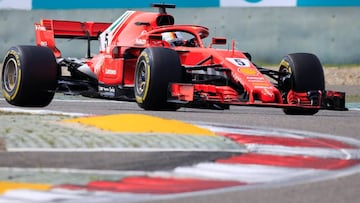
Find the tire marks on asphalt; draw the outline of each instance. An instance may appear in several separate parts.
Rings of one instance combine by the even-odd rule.
[[[201,162],[210,161],[214,161],[218,159],[225,158],[235,155],[239,155],[241,153],[225,152],[219,151],[215,152],[197,151],[199,152],[185,151],[182,152],[178,151],[173,152],[169,151],[165,152],[141,152],[140,149],[136,152],[54,152],[50,151],[44,152],[0,152],[0,159],[1,167],[32,168],[60,168],[75,169],[98,170],[134,170],[142,171],[165,170],[173,169],[178,166],[189,165]]]

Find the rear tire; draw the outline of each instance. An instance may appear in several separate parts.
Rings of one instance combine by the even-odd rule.
[[[286,104],[287,102],[287,95],[290,90],[297,92],[306,92],[314,90],[319,90],[323,91],[325,88],[325,84],[323,68],[321,63],[317,56],[313,54],[307,53],[293,53],[295,54],[290,54],[284,57],[280,64],[279,72],[284,73],[280,75],[278,83],[279,84],[279,88],[283,95],[283,99]],[[294,108],[291,107],[283,109],[285,114],[294,115],[313,115],[317,113],[319,109],[312,109]]]
[[[17,46],[9,49],[3,63],[1,82],[2,80],[2,92],[7,102],[15,106],[30,107],[42,107],[46,106],[50,103],[54,96],[57,85],[57,65],[55,57],[52,51],[46,47],[30,46]]]
[[[136,102],[142,108],[146,110],[176,110],[180,108],[176,103],[167,103],[169,84],[173,82],[181,82],[182,78],[182,69],[179,57],[176,51],[166,48],[158,47],[145,48],[139,57],[136,65],[135,78],[135,85],[134,89]]]

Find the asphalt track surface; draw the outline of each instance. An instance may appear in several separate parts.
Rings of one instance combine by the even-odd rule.
[[[248,126],[289,129],[315,132],[360,139],[360,111],[353,110],[344,112],[332,111],[321,111],[317,114],[313,116],[289,116],[284,114],[281,109],[272,108],[242,107],[233,107],[229,110],[222,111],[182,108],[176,112],[160,111],[142,111],[135,103],[93,99],[89,100],[82,100],[82,98],[70,97],[70,100],[63,100],[61,96],[44,109],[50,110],[98,115],[131,113],[152,115],[165,118],[192,121],[227,124],[234,126]],[[316,203],[360,202],[360,174],[352,174],[352,175],[316,182],[309,182],[293,185],[268,187],[264,188],[259,187],[248,190],[225,190],[221,192],[212,193],[210,192],[205,195],[190,196],[164,200],[163,202],[264,202],[272,203],[287,202],[318,202]],[[117,157],[110,154],[94,154],[93,157],[99,156],[99,160],[105,158],[111,163],[121,163],[122,168],[118,168],[109,164],[107,169],[120,169],[133,170],[142,169],[155,170],[161,168],[170,168],[176,165],[184,165],[206,160],[211,160],[230,155],[226,153],[190,152],[174,153],[164,152],[150,153],[132,152],[130,153],[123,153]],[[31,165],[31,161],[25,162],[20,158],[16,160],[9,161],[8,166],[15,165],[27,167]],[[89,164],[85,161],[76,164],[75,168],[87,168]],[[48,163],[53,157],[48,155],[43,157],[43,162]],[[0,103],[0,107],[12,107],[2,100]],[[81,158],[84,154],[79,153],[72,157]],[[37,157],[39,154],[34,153],[26,155]],[[59,153],[55,156],[66,157],[70,157]],[[68,163],[70,168],[74,163],[70,160]],[[7,155],[3,155],[3,160],[6,160]],[[92,165],[97,170],[100,166]],[[152,164],[155,160],[158,164],[156,165]],[[156,202],[162,202],[157,199]],[[20,153],[18,157],[22,157]]]

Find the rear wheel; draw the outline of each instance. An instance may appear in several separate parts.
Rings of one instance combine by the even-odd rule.
[[[307,53],[293,53],[295,54],[290,54],[284,57],[280,64],[279,70],[280,74],[278,84],[279,84],[279,88],[283,95],[283,99],[286,104],[287,102],[287,95],[290,90],[297,92],[306,92],[319,90],[324,91],[325,87],[323,68],[317,56],[313,54]],[[317,113],[319,109],[315,109],[295,108],[290,107],[288,108],[284,108],[284,113],[291,115],[313,115]]]
[[[17,46],[9,49],[3,63],[1,82],[2,80],[2,92],[7,102],[13,105],[27,107],[42,107],[47,105],[50,103],[54,96],[57,85],[57,65],[55,57],[51,50],[45,47],[29,46]]]
[[[167,103],[169,83],[174,82],[181,82],[182,78],[182,70],[180,60],[178,55],[176,51],[170,49],[159,47],[153,47],[151,48],[146,48],[141,54],[138,59],[136,67],[135,76],[135,85],[134,89],[135,93],[135,98],[138,105],[142,108],[146,110],[177,110],[179,107],[176,103]]]

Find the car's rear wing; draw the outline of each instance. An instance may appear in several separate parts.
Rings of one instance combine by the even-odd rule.
[[[55,44],[55,38],[66,38],[70,39],[74,38],[79,39],[84,39],[88,40],[88,46],[90,49],[90,40],[94,40],[98,39],[99,35],[111,25],[111,23],[97,22],[86,22],[72,21],[60,20],[42,19],[39,23],[35,23],[36,45],[49,47],[54,53],[56,57],[61,57],[61,52],[57,48]],[[90,51],[88,48],[88,53],[90,56]]]

